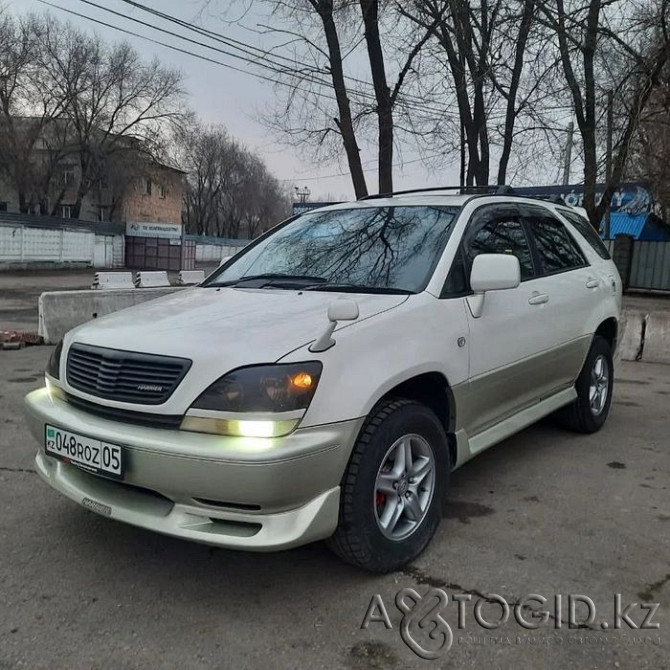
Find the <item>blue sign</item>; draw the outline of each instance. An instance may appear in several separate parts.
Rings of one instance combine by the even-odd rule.
[[[632,214],[647,213],[653,211],[653,196],[644,184],[636,183],[622,183],[612,196],[611,205],[611,212],[624,212]],[[583,207],[583,194],[584,188],[582,184],[577,185],[525,187],[513,187],[516,194],[538,197],[559,196],[566,205],[573,207]],[[603,184],[597,184],[596,189],[596,204],[599,203],[605,188]]]

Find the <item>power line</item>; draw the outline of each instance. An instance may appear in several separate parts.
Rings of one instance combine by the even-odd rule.
[[[328,175],[315,177],[308,177],[304,178],[300,177],[280,179],[277,181],[288,182],[296,182],[317,181],[323,179],[327,179],[344,176],[349,176],[349,172],[341,172]],[[444,153],[438,153],[422,158],[418,158],[402,162],[396,163],[391,167],[403,167],[407,165],[419,162],[427,161],[433,158],[441,157]],[[375,167],[363,169],[364,173],[377,171],[377,168]]]
[[[181,53],[192,56],[201,60],[224,67],[231,70],[244,74],[256,77],[274,84],[278,84],[287,86],[295,90],[299,90],[308,93],[314,93],[314,92],[259,73],[253,73],[225,62],[214,59],[149,37],[121,27],[80,13],[60,6],[44,0],[37,0],[42,4],[103,26],[120,32]],[[334,97],[323,94],[323,96],[335,101]]]
[[[171,15],[167,14],[130,0],[121,0],[124,2],[160,18],[177,24],[196,33],[224,44],[230,48],[236,49],[252,58],[228,51],[149,23],[88,0],[79,0],[83,3],[122,18],[182,40],[211,50],[273,72],[278,74],[293,75],[298,75],[300,71],[300,63],[284,56],[274,56],[290,63],[290,67],[271,59],[263,50],[247,45],[242,48],[236,45],[243,43],[210,30],[201,28]],[[456,119],[456,114],[447,114],[444,110],[409,101],[409,96],[403,95],[409,102],[403,104],[407,107],[416,111],[422,111],[442,116],[446,115]],[[312,75],[299,75],[303,81],[313,83],[328,89],[332,88],[332,82],[313,76],[323,73],[320,70],[307,66],[307,70],[313,73]],[[371,93],[354,89],[349,92],[373,102],[377,102],[375,96]],[[347,79],[369,86],[371,82],[367,82],[347,76]],[[303,91],[306,90],[284,82],[279,82],[271,80]],[[309,91],[311,93],[334,100],[332,96]],[[254,49],[261,54],[255,54],[247,49]]]
[[[175,23],[187,29],[230,46],[250,55],[274,62],[270,58],[269,51],[253,46],[209,29],[202,27],[161,11],[154,9],[134,0],[120,0],[123,2],[167,21]],[[400,97],[421,106],[423,110],[438,111],[433,108],[425,107],[423,99],[403,92]],[[295,71],[301,64],[294,59],[280,54],[272,53],[272,58],[283,60]],[[361,85],[372,86],[371,82],[344,74],[345,79]],[[328,76],[328,71],[322,69],[304,65],[305,68],[315,74]],[[80,0],[89,4],[88,0]],[[330,86],[329,81],[324,84]]]

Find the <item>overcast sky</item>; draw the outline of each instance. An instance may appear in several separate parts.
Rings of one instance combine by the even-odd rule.
[[[201,60],[91,22],[45,5],[36,0],[4,0],[14,13],[48,12],[62,20],[69,21],[110,41],[128,40],[146,58],[156,56],[166,65],[179,68],[183,72],[192,107],[204,122],[223,124],[232,135],[260,154],[276,177],[311,189],[313,200],[328,193],[354,198],[349,176],[336,176],[347,169],[344,162],[317,165],[300,158],[295,150],[278,145],[270,132],[256,119],[260,113],[272,106],[276,96],[272,83]],[[215,10],[201,15],[202,0],[145,0],[144,4],[254,46],[262,46],[262,37],[251,31],[223,20]],[[188,44],[86,4],[81,0],[48,0],[51,4],[83,14],[220,60],[238,64],[235,60],[200,47]],[[404,147],[401,155],[407,166],[396,168],[394,186],[399,189],[458,182],[457,165],[436,172],[423,167],[410,147]],[[149,15],[118,0],[94,0],[99,4],[133,17],[153,23]],[[377,191],[374,156],[363,154],[364,165],[371,168],[367,174],[370,192]],[[244,22],[251,27],[261,22],[263,17],[247,15]],[[228,6],[228,2],[212,0],[211,7]],[[162,24],[176,32],[182,31],[178,26]]]

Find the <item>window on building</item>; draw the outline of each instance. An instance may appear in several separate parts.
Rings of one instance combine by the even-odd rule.
[[[98,211],[98,221],[105,222],[110,220],[110,208],[107,206],[99,206]]]
[[[65,166],[62,172],[62,176],[63,184],[66,185],[73,184],[75,179],[75,170],[74,166]]]
[[[8,203],[5,201],[0,201],[0,211],[5,211],[5,213],[8,209]]]
[[[63,205],[60,207],[61,217],[64,218],[71,218],[72,213],[72,209],[70,205]]]
[[[164,199],[166,196],[166,189],[164,184],[160,184],[158,187],[158,193],[160,198]]]
[[[142,194],[147,195],[151,195],[152,191],[152,183],[150,178],[143,178],[142,181]]]

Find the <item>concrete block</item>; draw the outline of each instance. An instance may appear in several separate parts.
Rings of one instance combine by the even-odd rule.
[[[179,274],[179,285],[192,285],[201,283],[205,278],[205,274],[204,270],[182,270]]]
[[[617,357],[629,361],[635,361],[640,351],[642,343],[642,336],[644,320],[646,316],[645,312],[638,310],[623,310],[621,319]]]
[[[141,271],[137,273],[135,285],[138,288],[146,288],[169,287],[170,283],[168,278],[167,271]]]
[[[91,287],[93,289],[105,290],[108,289],[135,289],[132,272],[96,272],[95,274],[94,281]]]
[[[670,313],[657,311],[649,313],[647,320],[642,358],[642,362],[670,364]]]
[[[47,344],[55,344],[71,329],[95,318],[184,289],[177,287],[140,290],[83,290],[50,292],[42,293],[38,300],[39,322],[39,334]]]

